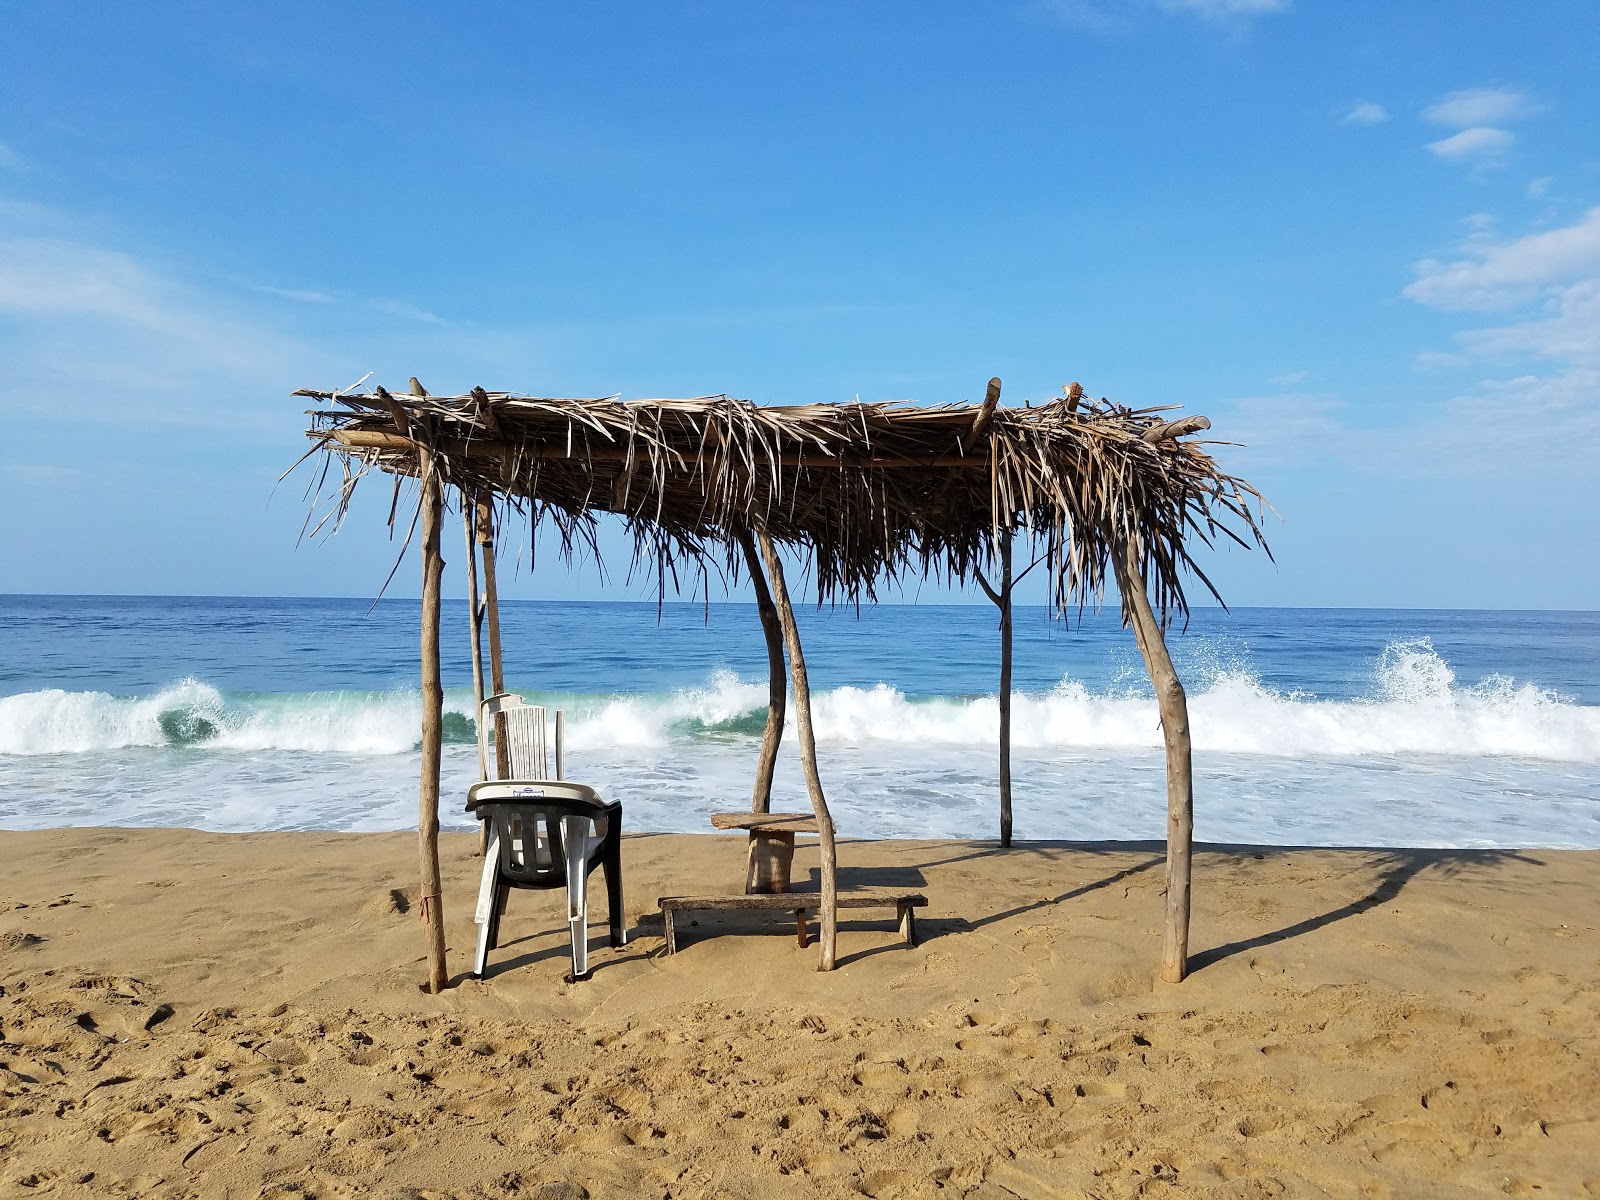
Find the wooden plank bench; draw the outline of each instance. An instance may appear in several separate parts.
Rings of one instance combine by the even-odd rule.
[[[668,953],[677,953],[675,919],[679,912],[697,910],[793,911],[796,915],[798,940],[801,948],[808,946],[807,913],[818,911],[821,903],[820,893],[800,892],[744,894],[728,894],[712,896],[672,896],[659,898]],[[917,945],[914,910],[928,905],[927,896],[917,892],[874,890],[842,892],[837,897],[838,909],[895,908],[901,937],[907,946]]]

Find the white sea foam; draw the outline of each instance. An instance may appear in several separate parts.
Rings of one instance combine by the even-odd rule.
[[[411,692],[333,692],[275,696],[227,696],[206,682],[187,678],[148,697],[122,698],[99,692],[69,692],[54,688],[0,698],[0,754],[23,755],[82,753],[139,747],[190,746],[221,750],[254,751],[274,750],[366,754],[399,754],[413,749],[418,739],[418,695]],[[470,697],[463,706],[454,696],[446,709],[464,714],[470,713]]]
[[[1600,708],[1576,704],[1537,687],[1497,676],[1465,688],[1427,641],[1391,643],[1378,663],[1369,699],[1325,700],[1274,691],[1238,666],[1221,667],[1189,698],[1195,750],[1292,758],[1434,755],[1467,758],[1505,756],[1577,763],[1600,763]],[[375,755],[408,754],[417,743],[419,697],[413,692],[334,692],[293,695],[226,695],[207,683],[189,678],[148,697],[120,698],[97,692],[40,691],[0,698],[0,755],[80,753],[138,747],[187,746],[216,751],[291,751]],[[568,710],[570,745],[611,752],[662,748],[688,740],[759,736],[767,688],[720,670],[702,687],[660,695],[542,697]],[[814,726],[821,745],[860,747],[992,747],[999,731],[996,697],[917,699],[882,683],[874,688],[841,687],[814,694]],[[1162,740],[1153,699],[1137,690],[1098,694],[1067,678],[1050,692],[1013,697],[1013,747],[1021,755],[1158,747]],[[470,712],[470,697],[452,690],[446,709],[463,716]],[[470,736],[463,721],[454,740]]]

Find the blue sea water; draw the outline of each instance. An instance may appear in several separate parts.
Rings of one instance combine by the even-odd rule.
[[[1206,840],[1308,845],[1600,847],[1600,613],[1451,611],[1203,609],[1169,640],[1189,692],[1195,748],[1196,834]],[[213,829],[402,829],[416,821],[418,604],[414,601],[0,596],[0,827],[179,825]],[[504,602],[507,686],[567,712],[567,773],[624,802],[631,830],[706,831],[709,812],[745,805],[767,700],[765,646],[751,605]],[[801,610],[824,782],[843,834],[869,837],[991,837],[996,825],[997,640],[994,609],[980,605]],[[1022,838],[1155,838],[1164,832],[1163,754],[1152,694],[1132,639],[1109,611],[1061,623],[1041,608],[1017,611],[1013,773],[1017,831]],[[475,774],[465,603],[446,604],[443,642],[447,716],[443,822],[469,828],[459,804]],[[779,807],[805,804],[790,731],[774,794]]]

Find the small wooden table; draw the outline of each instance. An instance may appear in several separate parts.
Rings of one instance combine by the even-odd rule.
[[[713,813],[710,820],[714,828],[727,830],[744,829],[749,831],[749,848],[747,858],[746,893],[755,895],[787,893],[790,889],[792,864],[796,833],[819,833],[815,815],[807,813],[743,813]]]

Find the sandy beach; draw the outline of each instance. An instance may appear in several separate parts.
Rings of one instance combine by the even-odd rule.
[[[629,947],[605,948],[603,901],[592,913],[593,979],[569,986],[559,893],[517,893],[487,980],[468,980],[476,844],[466,835],[445,838],[446,916],[456,985],[437,998],[422,994],[412,834],[258,834],[83,829],[0,834],[0,1194],[195,1197],[961,1196],[976,1197],[1598,1195],[1600,1180],[1600,852],[1288,850],[1204,846],[1196,856],[1195,973],[1181,986],[1157,982],[1162,858],[1154,845],[844,842],[841,885],[911,881],[929,893],[921,947],[906,949],[876,913],[842,924],[839,971],[819,975],[786,921],[701,919],[666,957],[655,898],[741,877],[742,847],[736,836],[629,836],[625,848]]]

